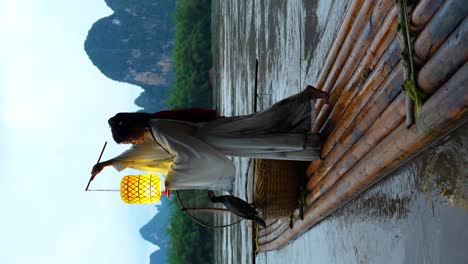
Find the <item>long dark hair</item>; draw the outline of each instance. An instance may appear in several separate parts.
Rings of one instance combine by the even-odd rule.
[[[136,113],[118,113],[107,121],[110,126],[114,140],[118,143],[125,141],[135,134],[148,127],[148,121],[154,116],[149,113],[138,112]]]

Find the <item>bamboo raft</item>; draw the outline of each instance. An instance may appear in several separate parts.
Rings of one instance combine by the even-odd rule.
[[[329,104],[320,101],[316,103],[316,121],[312,131],[321,133],[327,138],[322,148],[322,160],[311,163],[307,169],[307,191],[305,211],[303,221],[299,217],[299,209],[294,211],[292,217],[293,227],[289,228],[290,220],[285,218],[267,218],[267,228],[258,230],[258,252],[262,252],[279,249],[322,220],[379,180],[448,132],[467,121],[468,80],[468,5],[462,0],[422,0],[413,6],[405,6],[392,0],[353,0],[349,7],[322,69],[316,86],[330,94]],[[425,94],[426,98],[418,117],[414,121],[412,99],[402,90],[402,84],[413,76],[417,86]],[[409,18],[411,47],[405,44],[399,30],[399,22]],[[414,77],[410,69],[410,62],[414,62]]]

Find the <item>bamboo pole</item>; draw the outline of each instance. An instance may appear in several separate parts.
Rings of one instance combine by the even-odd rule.
[[[369,0],[365,1],[358,13],[357,17],[352,26],[347,38],[344,41],[344,43],[331,67],[330,73],[326,76],[326,80],[321,87],[319,86],[322,90],[330,93],[334,84],[336,81],[338,76],[352,49],[357,38],[360,34],[364,28],[368,21],[373,9],[372,8],[375,0]],[[323,100],[320,100],[317,104],[316,109],[316,113],[319,113],[323,105]]]
[[[398,76],[391,78],[390,83],[387,87],[382,89],[387,95],[380,96],[374,103],[367,109],[371,112],[364,113],[362,120],[357,120],[358,124],[355,129],[349,131],[353,131],[346,136],[345,135],[346,145],[343,144],[344,147],[350,147],[350,150],[345,153],[333,167],[332,171],[326,175],[321,177],[323,179],[316,184],[309,194],[306,199],[310,204],[316,200],[334,184],[366,154],[367,154],[370,149],[379,143],[375,141],[371,142],[363,140],[359,140],[363,134],[366,134],[367,130],[373,123],[378,116],[393,99],[392,95],[398,95],[402,82],[401,68],[399,67]],[[367,151],[356,152],[356,149],[360,149],[362,143]],[[377,104],[386,105],[379,111],[376,106]],[[369,133],[371,138],[379,138],[379,136],[374,134]],[[375,130],[381,133],[382,130]],[[374,145],[369,145],[369,143],[374,143]]]
[[[316,109],[315,113],[314,114],[316,117],[311,131],[314,133],[315,133],[319,132],[321,127],[325,121],[327,116],[326,115],[327,112],[329,107],[328,104],[323,105],[323,102],[317,102]]]
[[[340,75],[339,80],[336,85],[330,99],[333,108],[330,113],[320,132],[325,136],[329,135],[342,115],[347,104],[352,100],[374,68],[379,59],[395,37],[395,31],[397,24],[397,17],[396,8],[389,9],[392,5],[392,1],[385,1],[386,4],[377,9],[377,13],[373,14],[377,18],[367,25],[360,38],[352,52],[347,62]],[[382,23],[383,17],[385,19]],[[388,12],[389,14],[385,17]]]
[[[345,40],[348,36],[349,32],[357,17],[357,15],[362,6],[363,0],[354,0],[350,5],[349,10],[346,15],[338,32],[334,42],[328,54],[324,65],[322,70],[319,75],[317,86],[320,90],[323,85],[336,58],[342,47]]]
[[[424,63],[429,60],[440,47],[451,33],[461,22],[468,14],[468,4],[462,0],[446,0],[435,14],[427,25],[420,34],[414,44],[415,57],[421,62]]]
[[[362,135],[365,134],[368,129],[387,108],[398,95],[401,91],[401,85],[404,81],[402,73],[403,71],[402,67],[397,66],[392,72],[381,87],[376,93],[370,102],[367,104],[356,118],[352,125],[349,127],[340,140],[340,145],[348,145],[350,146],[357,142]]]
[[[275,219],[272,223],[265,228],[260,229],[258,233],[258,237],[261,237],[267,235],[278,228],[282,223],[284,221],[281,219]]]
[[[419,86],[425,93],[430,94],[434,93],[437,88],[448,80],[468,59],[468,16],[463,21],[449,37],[445,43],[440,48],[423,67],[420,71],[417,80]]]
[[[343,136],[338,144],[339,148],[333,149],[330,155],[325,161],[323,165],[309,181],[306,188],[312,192],[308,195],[316,198],[319,196],[343,174],[337,174],[333,175],[327,174],[336,164],[340,160],[347,160],[353,158],[354,154],[350,151],[347,151],[355,144],[359,144],[361,143],[356,143],[375,121],[382,112],[386,112],[386,108],[401,91],[401,84],[403,83],[402,66],[398,65],[392,72],[375,95],[370,102],[365,105],[355,120],[343,134]]]
[[[276,225],[279,219],[264,219],[266,226],[266,228],[263,227],[258,225],[257,226],[259,230],[259,232],[267,232],[268,228],[272,229],[270,228],[273,228],[269,226]],[[252,229],[252,221],[247,221],[246,224],[248,229]]]
[[[405,93],[400,93],[398,97],[394,100],[381,116],[374,123],[368,131],[363,136],[359,143],[353,145],[349,152],[353,154],[349,160],[345,158],[340,159],[333,156],[333,154],[338,152],[331,152],[328,161],[330,160],[330,166],[335,165],[333,169],[339,174],[344,174],[358,162],[357,158],[362,157],[366,154],[376,145],[399,125],[403,120],[405,116],[404,107]],[[299,210],[294,210],[293,216],[296,221],[299,221]],[[339,159],[339,163],[336,162]]]
[[[444,1],[445,0],[420,0],[413,12],[411,18],[411,25],[417,28],[423,28],[430,20],[434,14],[438,9]]]
[[[353,148],[367,148],[367,152],[378,143],[399,125],[405,114],[403,109],[405,94],[400,94],[391,104],[364,135],[359,144],[354,144],[351,150],[348,151],[350,145],[350,141],[343,144],[338,144],[330,154],[324,164],[324,172],[319,172],[323,174],[329,172],[331,168],[338,169],[341,165],[337,162],[345,159],[341,157],[347,151],[350,153],[357,153]],[[317,182],[311,182],[310,185],[311,188],[317,184]],[[355,164],[351,162],[352,163],[344,163],[348,166],[352,166]],[[344,173],[340,168],[339,173]]]
[[[353,0],[341,25],[334,42],[328,54],[323,67],[319,75],[318,81],[317,85],[318,89],[323,89],[323,86],[336,59],[336,58],[341,50],[344,43],[348,36],[352,26],[358,16],[358,13],[363,3],[363,0]],[[319,100],[317,105],[323,103],[323,100]]]
[[[400,51],[396,42],[392,42],[392,43],[380,59],[376,67],[369,77],[366,81],[363,88],[359,92],[354,99],[354,100],[349,103],[344,111],[346,112],[340,119],[340,121],[325,142],[321,151],[321,157],[326,157],[330,151],[338,141],[341,136],[362,109],[369,99],[379,87],[382,82],[383,82],[393,69],[398,64]]]
[[[105,142],[100,154],[96,163],[96,164],[100,164],[99,163],[102,157],[104,151],[107,145],[107,141]],[[93,180],[96,175],[95,174],[91,174],[90,178],[85,189],[85,191],[88,191],[91,181]]]
[[[309,177],[320,167],[323,161],[324,160],[320,159],[318,160],[312,161],[309,165],[306,170],[306,176]]]
[[[283,221],[278,227],[278,228],[266,235],[258,238],[258,243],[261,247],[261,245],[270,243],[275,240],[279,238],[282,234],[289,229],[289,224],[287,221]]]
[[[329,215],[356,195],[393,170],[400,164],[412,157],[443,135],[459,125],[468,121],[466,87],[468,79],[468,66],[466,63],[454,76],[425,103],[421,112],[420,118],[428,125],[433,128],[433,133],[429,134],[424,133],[414,126],[409,129],[403,123],[374,148],[336,184],[306,211],[303,221],[299,220],[294,223],[293,229],[288,230],[275,240],[259,247],[259,251],[267,251],[280,248],[295,237],[311,227]]]

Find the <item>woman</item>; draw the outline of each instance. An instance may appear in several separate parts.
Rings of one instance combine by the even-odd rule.
[[[92,175],[92,180],[105,166],[113,166],[117,171],[121,171],[127,168],[131,168],[143,171],[159,174],[166,174],[172,162],[172,155],[170,155],[156,143],[149,133],[146,133],[143,141],[138,144],[133,144],[131,148],[114,158],[107,161],[96,164],[93,168]],[[191,108],[189,109],[167,110],[158,112],[151,114],[138,114],[138,116],[145,116],[149,119],[167,119],[184,121],[196,123],[211,121],[225,116],[219,116],[216,110],[212,109]]]
[[[227,156],[237,156],[257,158],[307,161],[320,159],[320,136],[316,133],[310,133],[312,104],[310,100],[322,98],[328,99],[327,93],[316,89],[310,85],[304,91],[282,100],[263,111],[244,116],[229,117],[205,122],[197,123],[167,119],[153,119],[150,114],[140,113],[120,113],[109,119],[114,140],[118,143],[129,143],[133,144],[132,148],[113,159],[96,165],[93,169],[93,175],[99,173],[103,167],[111,165],[118,170],[130,167],[166,174],[165,188],[170,190],[191,189],[231,190],[235,174],[235,166]]]

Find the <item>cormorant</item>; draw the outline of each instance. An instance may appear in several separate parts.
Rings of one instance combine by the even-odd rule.
[[[209,199],[214,203],[223,203],[225,207],[235,214],[242,218],[255,221],[255,222],[263,227],[266,227],[265,221],[258,217],[258,213],[250,204],[243,200],[237,197],[230,195],[215,196],[214,191],[209,191],[208,194]]]

